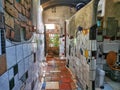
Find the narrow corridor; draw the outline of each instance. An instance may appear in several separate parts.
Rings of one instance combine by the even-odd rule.
[[[0,0],[0,90],[120,90],[120,12],[118,11],[120,7],[120,0]]]
[[[46,58],[46,62],[43,62],[42,65],[43,65],[42,67],[42,71],[40,77],[41,82],[43,82],[42,85],[42,90],[77,90],[76,80],[75,77],[74,77],[69,69],[69,68],[66,67],[66,60],[63,58],[53,57],[49,56],[47,57]]]

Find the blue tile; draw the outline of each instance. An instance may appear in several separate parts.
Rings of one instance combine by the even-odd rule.
[[[23,48],[24,58],[28,56],[29,55],[28,50],[28,45],[27,44],[23,44]]]
[[[6,72],[1,76],[0,77],[0,90],[9,90],[9,83],[8,76],[8,72]]]
[[[18,67],[19,79],[22,77],[25,72],[24,61],[25,60],[21,60],[18,64]]]
[[[29,65],[30,67],[33,63],[34,59],[33,60],[33,55],[29,56]]]
[[[20,90],[20,89],[22,85],[22,81],[19,80],[16,84],[15,82],[15,85],[13,89],[14,90]]]
[[[16,48],[17,58],[17,62],[18,62],[23,59],[23,49],[22,45],[17,45]]]
[[[28,57],[24,60],[25,62],[25,72],[28,70],[29,66],[29,58]]]
[[[15,46],[7,48],[6,47],[6,52],[7,64],[7,69],[8,69],[14,65],[16,64],[16,55]]]
[[[18,74],[17,73],[14,77],[15,83],[16,86],[19,82]]]
[[[46,85],[46,83],[45,81],[42,85],[42,89],[45,89]]]
[[[113,90],[111,86],[108,84],[104,84],[104,89],[101,90]]]
[[[12,67],[9,71],[8,69],[9,80],[11,80],[14,76],[13,68]]]
[[[12,45],[10,41],[6,39],[6,47],[8,47]]]

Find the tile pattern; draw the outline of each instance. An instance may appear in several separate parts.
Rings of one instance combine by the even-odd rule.
[[[75,78],[74,78],[72,73],[70,71],[65,65],[66,65],[66,61],[65,59],[63,60],[56,58],[58,59],[54,58],[51,58],[51,61],[50,58],[45,58],[48,60],[45,62],[43,62],[42,71],[40,77],[40,81],[43,82],[42,86],[42,90],[76,90],[77,88],[76,81],[75,83]]]
[[[0,55],[5,54],[3,55],[7,58],[0,58],[0,72],[3,71],[0,74],[0,90],[11,90],[9,89],[16,90],[20,90],[20,89],[25,87],[25,89],[23,90],[31,90],[32,87],[31,86],[32,82],[36,83],[35,80],[37,77],[38,72],[40,72],[40,66],[38,66],[41,59],[44,58],[44,45],[42,44],[37,46],[40,46],[37,48],[36,63],[32,62],[34,61],[33,52],[34,48],[33,46],[34,42],[38,39],[44,40],[44,34],[38,35],[35,34],[35,41],[33,37],[32,43],[31,41],[27,42],[19,43],[14,43],[14,37],[16,36],[15,28],[17,28],[22,29],[18,26],[21,25],[21,27],[26,27],[27,31],[26,35],[25,35],[27,40],[29,38],[34,34],[30,34],[34,31],[32,31],[32,25],[33,27],[30,16],[27,15],[30,15],[30,10],[27,9],[33,9],[31,8],[30,8],[32,4],[31,0],[26,0],[28,1],[23,0],[19,3],[15,2],[18,0],[2,0],[4,4],[4,12],[6,28],[5,29],[7,30],[1,30],[0,28]],[[7,7],[11,8],[13,8],[9,11]],[[15,18],[15,15],[18,14],[17,17],[19,18]],[[37,1],[36,4],[34,5],[38,5]],[[18,10],[21,9],[22,9],[22,11]],[[17,9],[17,13],[13,13],[16,12]],[[44,29],[39,29],[41,30],[45,29],[43,28]],[[3,37],[7,36],[6,37],[6,38]],[[33,86],[34,88],[34,83]],[[22,5],[21,3],[22,1]],[[43,40],[42,42],[44,42]],[[2,44],[2,48],[1,46]],[[4,70],[4,74],[3,72]],[[23,82],[24,81],[26,82]]]

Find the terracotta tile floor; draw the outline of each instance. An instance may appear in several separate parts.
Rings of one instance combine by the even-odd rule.
[[[46,57],[47,61],[45,62],[43,62],[42,70],[43,70],[40,77],[40,80],[43,80],[42,89],[43,90],[77,90],[77,86],[75,80],[76,82],[75,77],[74,79],[71,73],[67,67],[65,66],[66,64],[65,59],[62,59],[62,60],[59,58],[49,58],[47,59]]]

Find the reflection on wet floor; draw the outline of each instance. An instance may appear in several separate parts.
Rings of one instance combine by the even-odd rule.
[[[42,64],[42,71],[40,77],[40,79],[42,83],[42,90],[77,90],[76,80],[73,76],[69,69],[66,67],[66,63],[65,59],[55,58],[48,59],[46,58],[47,59],[45,63],[44,61]]]

